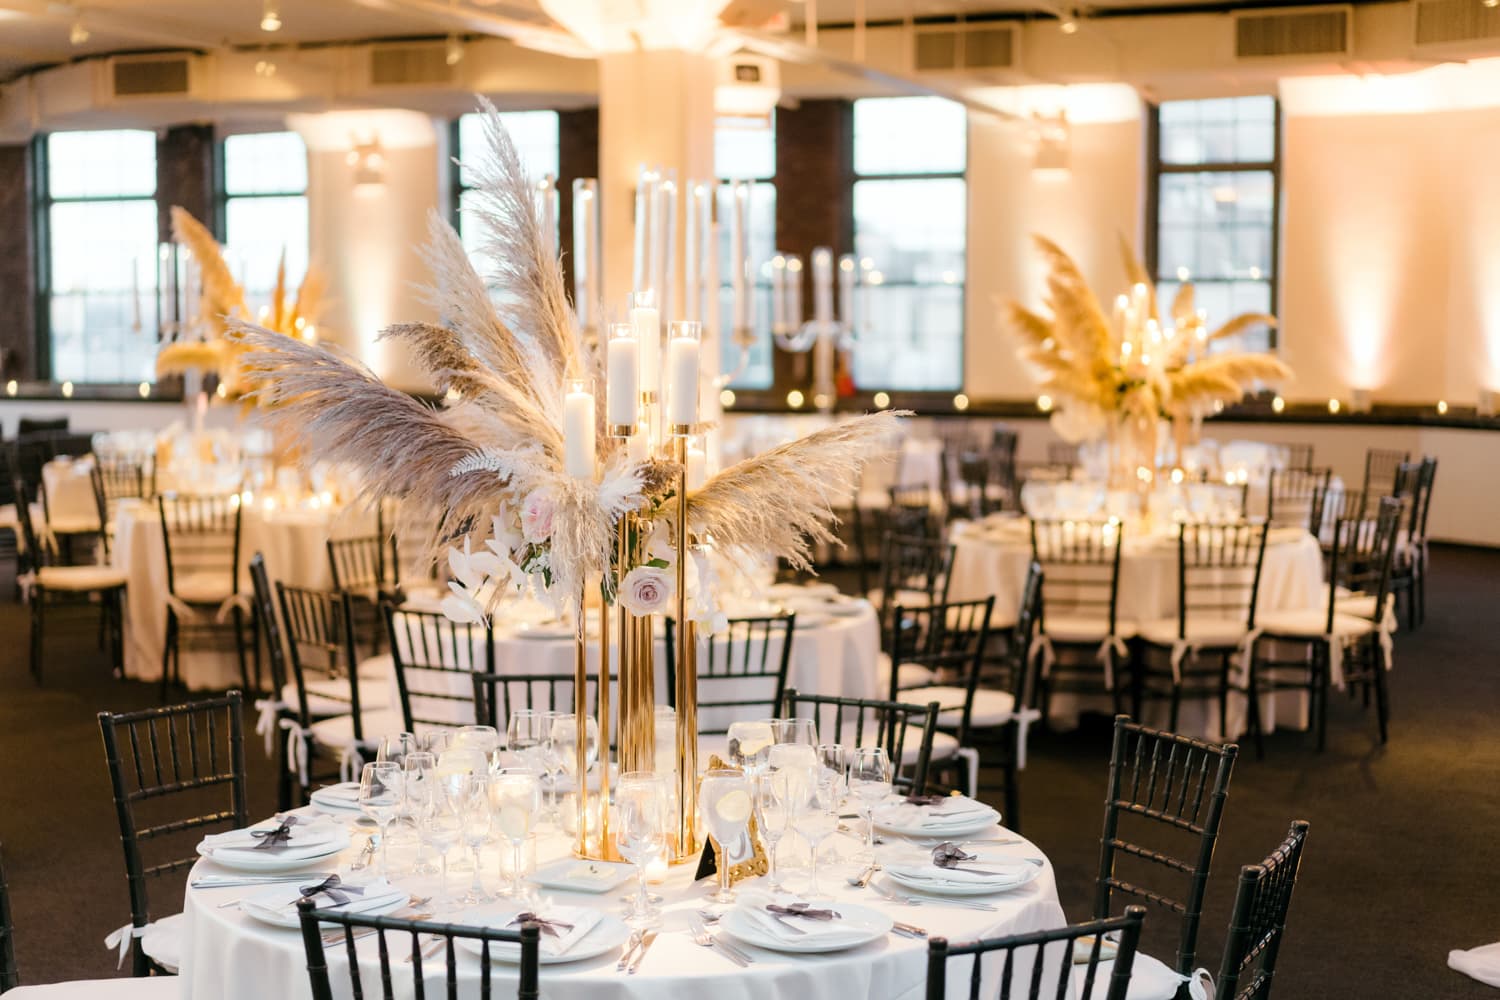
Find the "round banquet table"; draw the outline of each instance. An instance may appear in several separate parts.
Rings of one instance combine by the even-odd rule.
[[[960,522],[953,525],[954,557],[949,596],[956,601],[996,596],[994,623],[1002,628],[1014,625],[1031,553],[1028,521],[1022,517],[998,517],[982,522]],[[1121,555],[1117,616],[1120,621],[1151,621],[1177,615],[1177,542],[1166,533],[1132,537],[1127,530]],[[1268,536],[1257,602],[1257,615],[1272,611],[1310,609],[1324,606],[1323,559],[1318,541],[1310,534],[1295,528],[1272,528]],[[1221,735],[1216,699],[1183,701],[1177,728],[1184,733],[1207,738],[1233,738],[1245,730],[1246,715],[1243,696],[1231,696],[1228,724]],[[1261,697],[1261,722],[1268,732],[1278,723],[1303,729],[1307,727],[1307,700],[1305,692],[1285,691]],[[1080,711],[1113,712],[1110,698],[1058,693],[1052,697],[1050,722],[1065,727],[1075,725]],[[1166,724],[1166,704],[1146,702],[1145,713],[1149,724]]]
[[[876,610],[864,599],[849,605],[850,613],[837,615],[805,609],[801,601],[781,590],[782,602],[798,612],[788,666],[787,687],[807,693],[834,694],[857,697],[883,697],[878,677],[879,627]],[[495,619],[495,669],[498,674],[571,674],[574,670],[574,641],[565,629],[525,623],[526,609],[519,608],[500,612]],[[471,695],[471,687],[461,679],[411,676],[413,716],[467,723],[474,719],[453,713],[472,713],[472,704],[458,704],[448,699],[452,694]],[[740,698],[772,700],[769,685],[757,677],[719,683],[711,695],[702,687],[702,699],[721,702]],[[731,722],[743,716],[743,708],[702,708],[699,712],[699,729],[724,731]],[[655,646],[656,704],[668,705],[665,639],[659,631]],[[590,622],[589,665],[595,671],[599,651],[597,622]],[[410,610],[435,611],[438,607],[432,599],[412,599],[404,606]],[[772,614],[767,606],[752,608],[725,607],[729,615]],[[375,672],[375,662],[391,663],[389,653],[366,661],[359,672],[366,677]],[[610,642],[612,671],[618,668],[617,645]],[[391,668],[391,705],[400,704]],[[462,667],[470,668],[482,659],[476,650]],[[406,652],[407,638],[398,631],[398,651]],[[704,663],[706,637],[700,637],[700,664]],[[759,662],[760,653],[752,648],[748,661]],[[437,697],[421,698],[421,691],[435,693]]]
[[[125,670],[128,677],[149,681],[160,679],[167,615],[167,574],[160,520],[155,501],[119,500],[111,556],[113,565],[127,574],[128,585],[125,617]],[[257,551],[264,554],[271,579],[297,586],[327,590],[332,584],[325,544],[330,537],[347,537],[373,531],[373,518],[362,510],[268,509],[253,503],[242,512],[239,578],[239,590],[248,613],[252,588],[248,571],[249,561]],[[180,668],[184,685],[193,690],[221,690],[242,684],[233,645],[195,645],[183,643]]]
[[[653,890],[664,898],[660,934],[633,976],[617,972],[618,949],[596,958],[541,967],[541,994],[549,1000],[670,1000],[795,998],[799,1000],[918,1000],[925,995],[927,942],[893,935],[857,948],[819,955],[791,955],[743,945],[755,961],[743,970],[715,951],[695,944],[688,933],[689,920],[705,902],[706,885],[692,882],[696,864],[675,865]],[[256,921],[228,902],[257,892],[257,888],[189,888],[185,895],[179,984],[183,1000],[288,1000],[310,996],[304,948],[298,930],[276,928]],[[858,903],[925,929],[930,935],[962,940],[1055,928],[1066,924],[1050,862],[1029,842],[993,847],[996,852],[1040,859],[1039,875],[1027,885],[983,899],[994,906],[993,912],[955,907],[935,897],[914,908],[888,900],[871,889],[855,889],[845,879],[860,868],[851,855],[860,846],[852,836],[835,835],[824,842],[819,882],[837,903]],[[463,923],[486,906],[443,905],[439,876],[394,876],[397,888],[434,901],[421,906],[435,920]],[[539,889],[559,905],[588,906],[617,914],[629,884],[606,894]],[[533,841],[537,864],[568,856],[572,841],[546,825]],[[409,965],[404,960],[405,936],[391,935],[393,977],[398,998],[413,995]],[[368,989],[380,979],[375,935],[358,942],[362,979]],[[460,997],[478,996],[478,957],[459,948]],[[350,996],[343,943],[326,951],[337,998]],[[951,997],[967,997],[970,959],[953,960],[949,977]],[[515,967],[496,962],[494,966],[494,997],[514,996]],[[428,996],[443,995],[444,964],[440,958],[423,962]],[[499,847],[491,846],[480,855],[488,889],[498,886]],[[352,849],[341,856],[339,870],[343,877],[365,838],[356,832]],[[206,860],[197,863],[192,876],[234,874]],[[807,884],[806,869],[785,872],[787,886],[797,892]],[[791,837],[780,845],[786,859],[793,841],[807,859],[805,845]],[[457,896],[469,875],[453,874],[450,887]],[[325,861],[308,866],[311,873],[335,870]]]

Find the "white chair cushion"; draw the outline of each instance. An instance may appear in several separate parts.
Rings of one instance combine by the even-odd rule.
[[[75,517],[54,517],[48,521],[48,527],[54,535],[77,534],[89,534],[98,533],[100,529],[98,517],[79,518]]]
[[[898,605],[905,607],[927,607],[933,603],[932,598],[923,590],[898,588],[891,593],[889,606],[894,607]],[[873,607],[881,608],[886,593],[881,589],[877,588],[872,590],[866,595]]]
[[[1162,962],[1138,951],[1132,965],[1131,977],[1126,1000],[1173,1000],[1181,983],[1181,978]],[[1080,965],[1074,968],[1074,981],[1079,992],[1078,1000],[1101,1000],[1108,993],[1109,979],[1113,972],[1114,961],[1099,962],[1090,996],[1086,996],[1081,993],[1087,966]]]
[[[346,714],[312,723],[313,739],[320,745],[332,749],[343,749],[353,741],[353,717]],[[389,709],[378,709],[363,712],[362,730],[365,741],[373,743],[385,736],[403,732],[404,722],[401,712]]]
[[[37,581],[43,588],[56,591],[94,591],[126,586],[127,578],[125,573],[111,567],[97,566],[59,566],[41,568],[37,574]]]
[[[1109,635],[1107,620],[1101,616],[1048,615],[1041,631],[1055,643],[1100,643]],[[1122,639],[1136,635],[1137,628],[1134,622],[1117,620],[1114,634]]]
[[[174,581],[174,591],[177,597],[186,602],[194,604],[220,604],[231,595],[231,582],[228,571],[222,573],[214,572],[206,572],[177,576]]]
[[[1260,621],[1260,629],[1263,634],[1289,638],[1315,638],[1323,636],[1328,623],[1326,608],[1295,611],[1279,611],[1265,614]],[[1376,630],[1374,623],[1366,619],[1336,612],[1333,623],[1333,633],[1342,637],[1356,637],[1366,635]]]
[[[1187,641],[1198,648],[1236,648],[1244,639],[1248,633],[1245,622],[1218,618],[1190,616],[1187,622]],[[1175,616],[1142,623],[1137,630],[1137,636],[1154,645],[1172,647],[1179,639],[1179,621]]]
[[[1340,586],[1336,595],[1336,613],[1374,620],[1376,616],[1376,595],[1350,591],[1346,588]],[[1319,606],[1325,607],[1328,599],[1328,590],[1325,585]]]
[[[98,980],[85,980],[19,987],[5,994],[6,1000],[166,1000],[180,996],[181,984],[177,977],[169,976],[127,977]]]
[[[962,721],[962,708],[966,695],[965,689],[955,686],[933,686],[899,691],[899,700],[920,705],[936,700],[943,708],[938,717],[939,726],[945,728],[956,728]],[[983,728],[1002,725],[1014,716],[1014,697],[1010,692],[990,689],[977,689],[970,720],[972,727]]]
[[[360,663],[357,670],[359,678],[366,679],[388,679],[393,676],[394,664],[391,655],[387,653],[367,658]],[[361,691],[363,697],[363,687]]]
[[[348,680],[317,679],[307,682],[308,692],[308,712],[315,717],[327,717],[348,714],[351,710],[348,692]],[[362,679],[359,688],[361,709],[366,712],[390,707],[390,685],[384,681],[372,682]],[[281,691],[281,700],[292,707],[297,705],[297,689],[294,681],[286,684]]]
[[[935,672],[925,665],[914,663],[902,663],[899,669],[899,682],[901,686],[927,684],[935,679]],[[877,664],[878,690],[883,698],[889,690],[891,663],[889,654],[882,651],[878,653]]]
[[[956,757],[959,750],[959,743],[953,735],[940,731],[934,731],[930,762],[948,761]],[[915,765],[919,753],[920,735],[914,728],[908,731],[906,740],[902,750],[901,767]]]
[[[178,913],[151,923],[146,929],[141,939],[142,950],[153,960],[168,970],[174,973],[180,968],[182,951],[183,914]]]

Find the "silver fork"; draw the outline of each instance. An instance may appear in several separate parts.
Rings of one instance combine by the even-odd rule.
[[[742,968],[752,964],[752,958],[709,932],[701,922],[694,920],[691,926],[691,934],[694,942],[703,947],[715,949]]]
[[[997,910],[996,906],[978,901],[948,896],[919,898],[914,896],[897,894],[880,883],[872,882],[871,887],[891,901],[910,906],[919,906],[929,902],[938,905],[993,912]]]

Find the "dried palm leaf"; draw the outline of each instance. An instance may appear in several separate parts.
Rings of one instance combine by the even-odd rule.
[[[174,240],[186,246],[198,263],[203,285],[200,309],[201,318],[216,337],[223,334],[226,318],[243,316],[245,312],[244,291],[235,280],[223,258],[221,248],[210,232],[181,206],[171,206],[171,221]]]
[[[861,467],[874,456],[888,454],[898,434],[899,419],[909,411],[883,411],[844,422],[740,462],[716,474],[688,497],[689,528],[700,537],[710,536],[718,546],[771,552],[800,569],[810,569],[810,544],[837,541],[829,527],[837,521],[832,508],[847,504]]]
[[[1047,303],[1054,316],[1052,328],[1060,349],[1069,353],[1078,365],[1087,367],[1098,378],[1105,379],[1113,365],[1111,353],[1112,335],[1103,311],[1084,277],[1072,259],[1055,244],[1041,236],[1033,236],[1034,241],[1049,264]]]
[[[179,341],[164,345],[158,353],[156,360],[156,375],[160,377],[185,374],[191,371],[218,372],[225,359],[227,345],[221,340],[205,341]]]
[[[294,329],[297,320],[301,319],[310,324],[316,324],[322,312],[322,300],[326,287],[326,276],[320,268],[310,265],[307,269],[298,290],[291,317],[291,323]]]
[[[1228,403],[1240,401],[1251,384],[1277,382],[1291,377],[1292,371],[1277,358],[1268,354],[1227,354],[1199,361],[1167,375],[1169,408],[1179,410],[1219,401]]]

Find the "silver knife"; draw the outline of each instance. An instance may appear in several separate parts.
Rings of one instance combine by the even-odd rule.
[[[639,948],[643,935],[643,931],[635,931],[631,935],[623,952],[617,964],[617,972],[624,972],[628,964],[635,951]]]
[[[654,942],[659,933],[654,930],[646,932],[634,957],[627,968],[627,974],[634,974],[640,966],[645,955]]]

